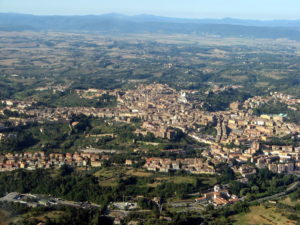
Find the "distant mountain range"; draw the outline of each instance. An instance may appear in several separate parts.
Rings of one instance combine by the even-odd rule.
[[[270,21],[250,20],[245,20],[229,18],[221,19],[192,19],[172,18],[147,15],[128,16],[120,14],[88,15],[84,16],[39,16],[23,14],[7,13],[0,13],[0,30],[5,31],[22,31],[26,30],[37,31],[53,31],[76,32],[87,32],[111,34],[133,33],[131,34],[144,33],[169,34],[183,34],[206,35],[215,35],[223,37],[237,37],[260,38],[284,38],[296,40],[300,40],[300,20],[274,20]]]

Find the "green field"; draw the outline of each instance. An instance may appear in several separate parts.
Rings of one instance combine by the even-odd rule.
[[[131,177],[135,177],[139,180],[144,180],[139,185],[141,186],[156,187],[161,184],[168,182],[176,184],[190,184],[195,185],[197,179],[200,179],[204,186],[213,186],[217,182],[215,176],[197,175],[198,176],[190,175],[170,175],[162,173],[157,173],[149,172],[143,169],[128,168],[119,166],[116,166],[107,168],[102,168],[93,174],[99,178],[100,182],[99,182],[101,186],[106,187],[110,186],[113,187],[118,184],[118,179],[122,178],[123,179]]]
[[[260,206],[256,206],[250,207],[250,212],[245,214],[240,214],[238,215],[233,218],[235,222],[233,223],[236,225],[262,225],[266,224],[279,225],[290,225],[295,224],[297,223],[288,219],[284,216],[283,217],[282,212],[277,211],[275,207],[273,207],[267,208],[261,205]]]

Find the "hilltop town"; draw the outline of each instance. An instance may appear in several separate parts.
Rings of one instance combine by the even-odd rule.
[[[269,102],[276,101],[286,104],[292,110],[297,112],[300,100],[281,93],[270,93],[270,96],[249,98],[244,102],[232,102],[229,109],[225,111],[208,112],[202,109],[203,102],[191,100],[195,92],[182,90],[178,91],[166,85],[160,84],[140,85],[135,89],[126,91],[119,89],[111,91],[92,89],[75,91],[83,98],[96,98],[105,94],[113,96],[117,99],[117,106],[108,108],[74,107],[59,107],[54,109],[38,106],[36,102],[26,102],[10,100],[1,100],[4,107],[1,112],[9,111],[12,115],[7,120],[16,126],[23,125],[34,122],[52,121],[69,122],[71,128],[76,126],[78,122],[70,122],[71,115],[82,115],[104,118],[109,118],[119,122],[130,123],[136,119],[141,121],[140,127],[135,130],[135,134],[144,136],[151,132],[156,138],[171,139],[175,138],[178,132],[182,132],[195,140],[210,145],[202,153],[202,158],[196,158],[189,162],[185,159],[172,160],[166,159],[146,159],[147,163],[143,166],[148,170],[164,172],[181,169],[196,173],[214,173],[213,165],[223,162],[242,168],[244,164],[251,162],[253,166],[251,173],[257,168],[266,168],[277,173],[288,173],[297,174],[300,170],[300,150],[299,141],[300,125],[285,120],[286,114],[267,114],[257,115],[253,114],[254,109],[261,105]],[[89,163],[83,159],[87,156],[81,154],[79,159],[76,154],[72,157],[67,154],[65,158],[58,155],[55,157],[50,154],[49,159],[59,158],[58,163],[65,162],[70,165],[79,166],[85,166]],[[19,155],[20,160],[19,167],[24,168],[26,164],[31,165],[26,159],[35,158],[34,154]],[[11,168],[14,155],[5,155],[6,161],[2,158],[2,168]],[[46,162],[44,154],[40,154],[41,163],[37,164],[37,168],[48,168],[50,164],[57,164],[52,161]],[[276,138],[288,137],[292,140],[291,144],[272,143],[271,139]],[[203,128],[210,126],[216,131],[211,134],[203,133]],[[92,166],[101,165],[96,163],[100,156],[96,160],[94,156],[88,156]],[[73,157],[76,163],[68,160]],[[13,116],[15,111],[18,116]],[[1,133],[2,138],[6,133]]]

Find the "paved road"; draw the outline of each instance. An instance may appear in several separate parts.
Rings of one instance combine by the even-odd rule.
[[[261,202],[269,200],[278,199],[280,197],[287,195],[292,191],[299,187],[300,186],[300,182],[298,181],[294,183],[287,188],[286,191],[275,194],[271,196],[269,196],[255,200],[250,202],[250,203],[257,202],[261,203]]]

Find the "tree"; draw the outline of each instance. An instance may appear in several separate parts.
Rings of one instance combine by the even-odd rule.
[[[227,183],[233,180],[235,180],[235,178],[236,178],[233,170],[225,163],[220,163],[222,164],[218,164],[216,167],[217,172],[221,173],[221,175],[217,177],[218,184],[219,183]]]

